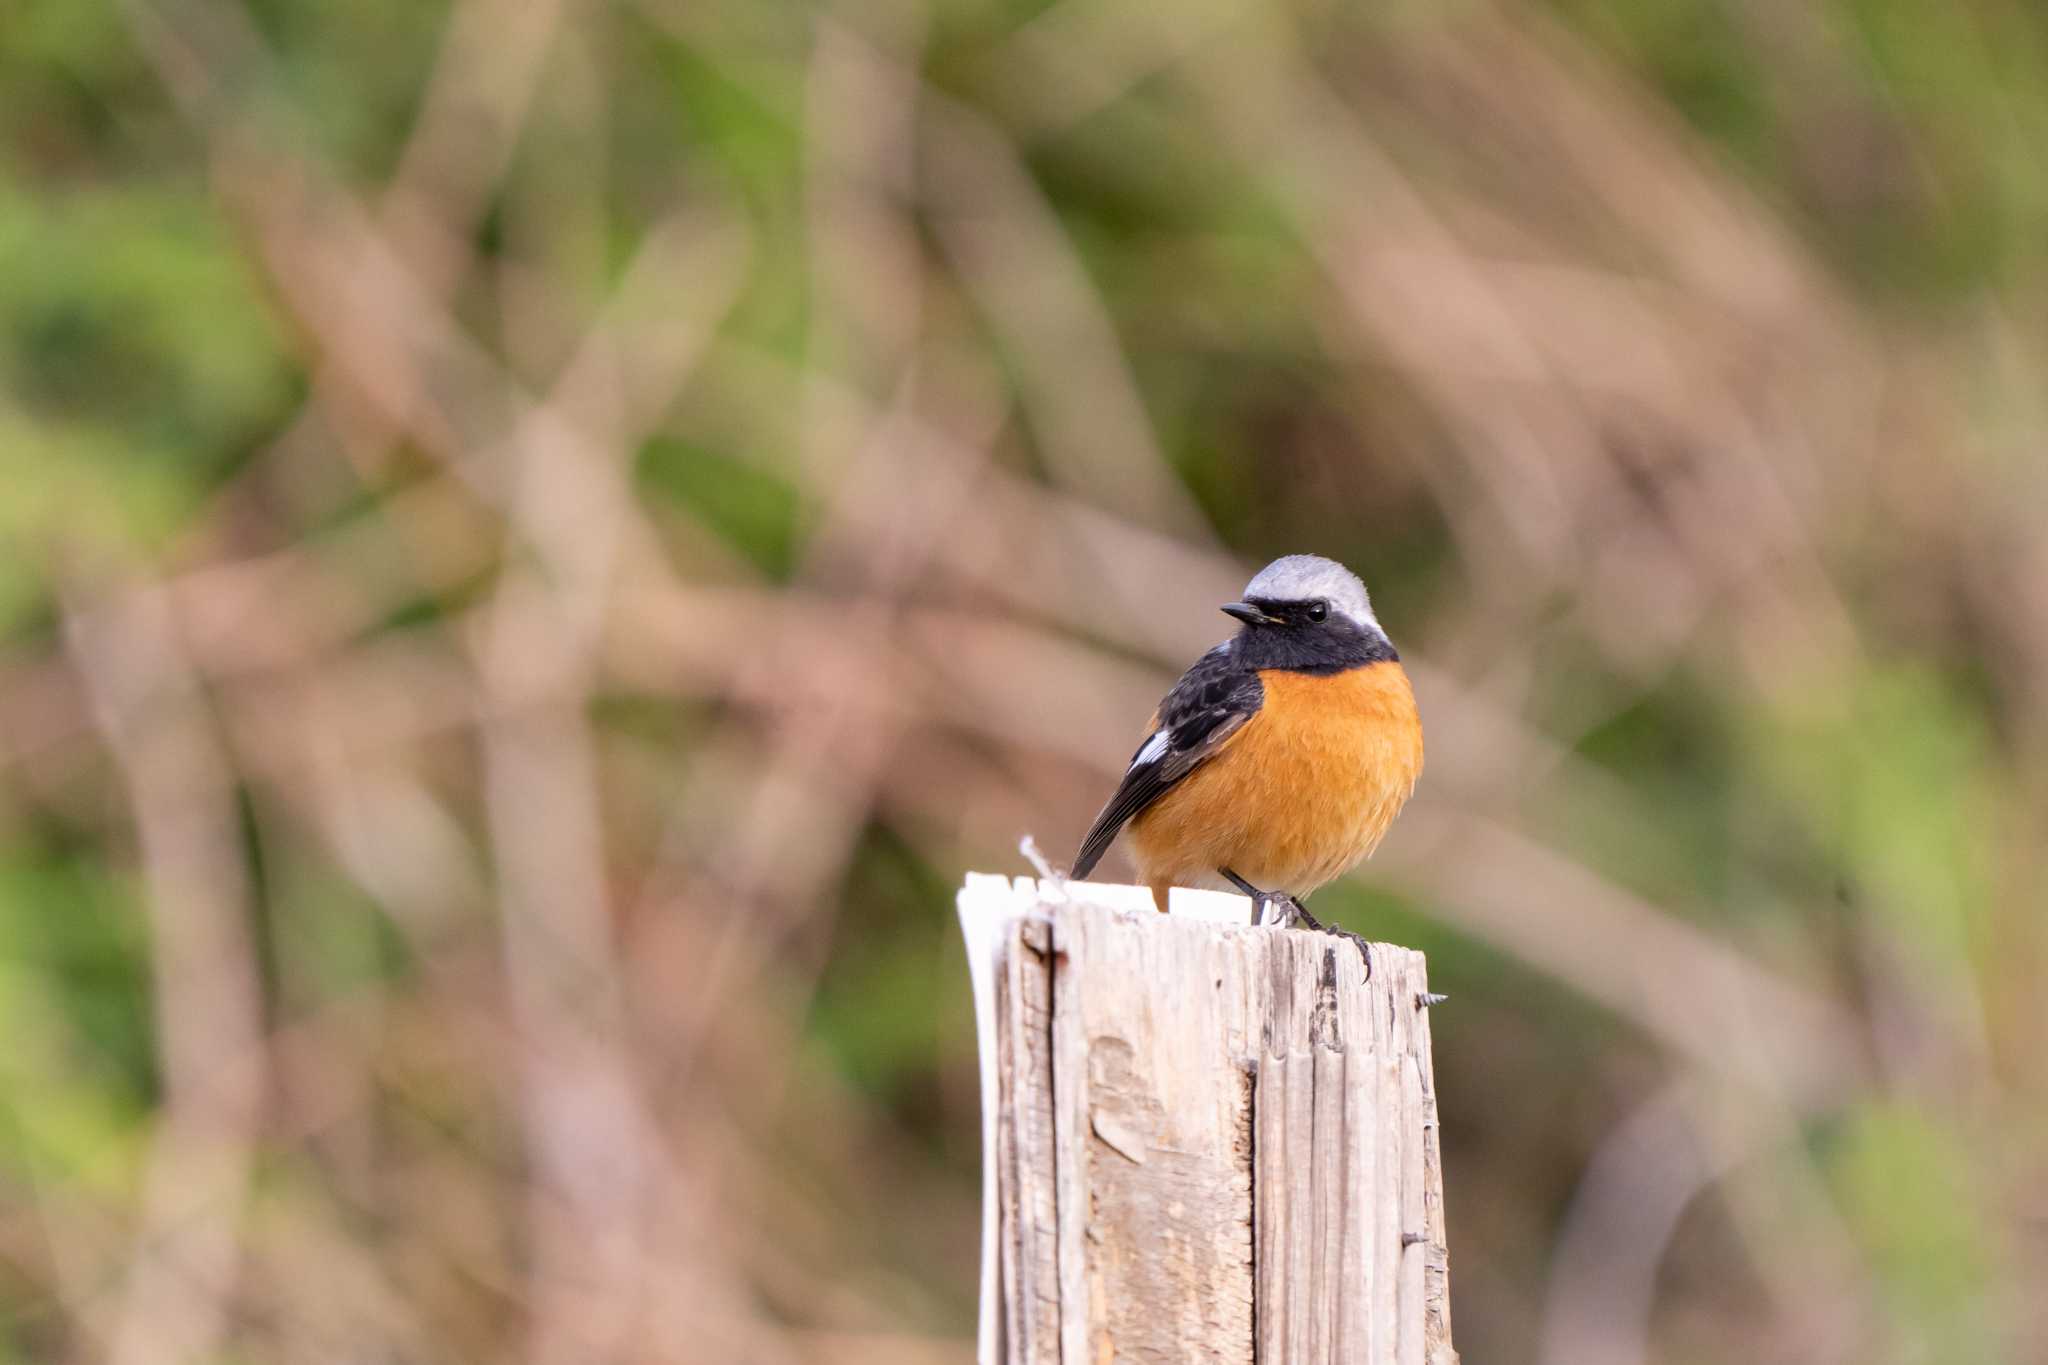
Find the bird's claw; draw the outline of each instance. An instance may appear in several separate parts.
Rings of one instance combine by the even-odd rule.
[[[1289,893],[1254,890],[1247,893],[1252,903],[1250,922],[1253,927],[1270,924],[1282,928],[1292,927],[1305,912]]]
[[[1306,906],[1289,894],[1275,894],[1274,899],[1284,903],[1287,916],[1282,926],[1290,926],[1297,921],[1310,930],[1348,939],[1358,946],[1366,971],[1366,981],[1371,979],[1373,967],[1369,941],[1363,936],[1333,924],[1325,925],[1309,912]]]
[[[1370,940],[1359,934],[1334,925],[1318,926],[1322,932],[1350,940],[1358,947],[1365,969],[1365,981],[1370,982],[1373,974],[1373,963]]]
[[[1265,924],[1268,906],[1277,906],[1281,912],[1276,927],[1289,928],[1299,924],[1311,930],[1348,939],[1358,946],[1366,971],[1365,980],[1370,981],[1373,969],[1370,943],[1363,936],[1335,925],[1323,925],[1299,900],[1289,893],[1263,890],[1254,886],[1227,867],[1219,869],[1220,873],[1252,901],[1251,924],[1255,927]]]

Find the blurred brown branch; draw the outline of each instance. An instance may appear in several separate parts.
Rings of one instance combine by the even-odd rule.
[[[1677,41],[1623,5],[1609,34],[1520,5],[1419,12],[1218,0],[1192,8],[1065,0],[1024,19],[988,6],[512,3],[295,14],[229,0],[124,0],[124,56],[13,82],[27,110],[73,111],[9,144],[60,230],[11,275],[0,439],[30,534],[22,611],[0,646],[0,854],[39,908],[75,879],[140,926],[79,949],[47,909],[0,976],[32,1180],[0,1165],[0,1247],[36,1358],[909,1360],[959,1356],[971,1310],[973,1077],[945,895],[963,867],[1010,868],[1024,828],[1058,857],[1259,554],[1312,547],[1356,558],[1418,679],[1432,758],[1415,806],[1339,906],[1402,915],[1457,974],[1441,1065],[1455,1243],[1490,1248],[1462,1285],[1468,1347],[1540,1341],[1546,1357],[1795,1359],[2032,1358],[2047,1176],[2028,1146],[2040,1109],[2048,662],[2037,333],[2025,265],[1927,317],[1862,294],[1842,232],[1970,231],[1969,193],[1999,169],[1911,141],[1912,83],[1867,85],[1834,18],[1699,14],[1677,76],[1627,46]],[[203,316],[159,318],[118,291],[201,273],[169,246],[192,237],[262,296],[275,394],[212,426],[190,412],[238,374]],[[1980,82],[1944,125],[2032,127],[2027,80]],[[105,252],[87,208],[113,186],[107,218],[161,254]],[[1688,71],[1721,124],[1713,142],[1671,106]],[[1932,6],[1912,46],[1965,65]],[[92,362],[75,411],[56,382],[72,346]],[[175,190],[216,237],[147,207]],[[1739,57],[1768,98],[1705,78]],[[1824,198],[1796,200],[1801,158],[1822,163]],[[149,492],[189,438],[177,495]],[[1819,121],[1773,136],[1779,100]],[[2028,225],[2023,194],[1977,217]],[[65,233],[91,268],[56,277]]]

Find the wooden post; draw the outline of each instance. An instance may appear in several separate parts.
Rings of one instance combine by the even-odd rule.
[[[980,1365],[1222,1364],[1227,1365],[1457,1365],[1450,1335],[1440,1161],[1422,954],[1375,943],[1371,980],[1355,944],[1315,932],[1252,927],[1245,897],[1175,890],[1172,915],[1157,915],[1144,888],[970,875],[958,899],[974,982],[981,1050],[984,1168]]]

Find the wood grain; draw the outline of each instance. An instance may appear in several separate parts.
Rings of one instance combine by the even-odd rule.
[[[1144,888],[970,877],[959,898],[981,1025],[987,1161],[981,1349],[982,1365],[1222,1362],[1359,1362],[1363,1365],[1452,1365],[1441,1173],[1422,955],[1391,945],[1374,945],[1372,978],[1354,944],[1312,932],[1252,927],[1243,897],[1176,890],[1171,916],[1157,915]]]

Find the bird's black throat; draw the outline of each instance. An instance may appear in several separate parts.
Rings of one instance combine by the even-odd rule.
[[[1281,670],[1321,675],[1339,673],[1374,663],[1399,660],[1398,652],[1384,634],[1362,626],[1346,616],[1334,614],[1328,620],[1317,623],[1298,621],[1281,624],[1245,625],[1235,637],[1231,650],[1240,666],[1255,670]]]

